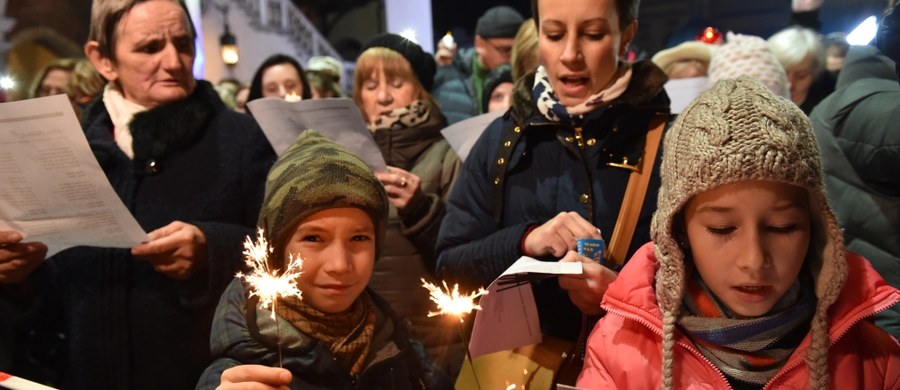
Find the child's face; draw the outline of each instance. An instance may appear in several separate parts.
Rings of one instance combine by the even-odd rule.
[[[744,181],[718,187],[694,196],[685,207],[685,221],[690,250],[698,272],[711,291],[733,312],[743,317],[756,317],[766,314],[797,279],[808,250],[810,237],[810,215],[806,190],[789,184],[761,181]]]
[[[285,248],[285,259],[291,254],[303,257],[303,271],[297,282],[304,300],[317,309],[326,313],[338,313],[348,309],[365,288],[371,276],[375,258],[375,227],[369,215],[360,209],[350,207],[326,209],[311,215],[299,223]]]

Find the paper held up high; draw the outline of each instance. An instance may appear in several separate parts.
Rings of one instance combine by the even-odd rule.
[[[48,245],[48,257],[66,248],[80,246],[130,248],[148,240],[147,235],[116,194],[92,153],[70,103],[65,94],[0,104],[0,204],[0,230],[13,230],[22,233],[25,242],[38,241]]]
[[[457,154],[461,161],[465,160],[475,143],[481,135],[492,122],[503,114],[503,112],[489,112],[453,124],[440,131],[450,145]]]
[[[386,163],[371,133],[368,129],[358,108],[352,100],[345,98],[336,98],[290,102],[282,99],[268,98],[260,98],[247,103],[250,110],[279,157],[290,146],[304,130],[313,129],[339,144],[365,161],[374,172],[386,171]]]
[[[481,298],[479,304],[482,309],[476,313],[469,349],[473,358],[490,353],[517,348],[522,346],[540,343],[542,339],[538,314],[530,281],[562,275],[575,275],[582,274],[582,264],[578,262],[544,262],[524,255],[492,282],[488,289],[489,293]]]

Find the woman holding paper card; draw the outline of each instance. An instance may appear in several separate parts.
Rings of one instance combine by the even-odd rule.
[[[191,388],[210,359],[208,345],[210,323],[219,295],[241,265],[241,244],[244,237],[253,233],[261,201],[265,175],[274,160],[274,153],[254,120],[227,109],[207,82],[195,80],[192,74],[195,34],[182,0],[94,0],[92,8],[91,30],[84,54],[110,84],[84,113],[83,124],[88,142],[114,190],[148,234],[150,241],[129,249],[75,247],[43,260],[44,246],[39,243],[23,243],[21,235],[12,231],[0,234],[0,296],[28,310],[27,331],[53,324],[64,337],[60,386],[70,389],[91,388]]]
[[[517,81],[510,113],[490,124],[472,149],[451,196],[438,241],[438,275],[471,288],[488,285],[520,257],[524,255],[548,261],[582,261],[584,274],[543,280],[533,285],[543,333],[573,342],[588,329],[581,316],[601,314],[599,303],[609,283],[616,278],[614,271],[577,253],[577,238],[604,238],[611,249],[622,243],[628,255],[649,239],[649,223],[655,207],[654,197],[660,181],[651,157],[645,170],[641,168],[651,122],[655,130],[669,112],[669,100],[663,88],[667,76],[648,60],[630,64],[619,61],[636,32],[639,0],[533,0],[532,6],[537,24],[541,67]],[[637,223],[633,232],[612,240],[633,171],[649,177],[645,200],[635,197],[635,213],[627,215]]]
[[[456,375],[464,352],[452,320],[426,316],[433,307],[428,292],[422,287],[421,277],[434,283],[435,243],[439,226],[444,216],[447,198],[461,166],[460,161],[440,132],[446,125],[446,120],[428,92],[435,72],[434,59],[413,42],[394,34],[384,34],[368,42],[357,61],[353,90],[354,99],[363,114],[388,166],[387,172],[376,172],[388,195],[391,206],[385,246],[380,261],[376,264],[370,286],[381,295],[403,316],[409,320],[414,336],[422,342],[439,363],[452,375]]]

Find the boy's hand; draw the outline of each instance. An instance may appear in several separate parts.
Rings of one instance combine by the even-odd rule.
[[[277,368],[258,365],[242,365],[226,369],[222,374],[220,378],[220,384],[216,390],[288,390],[292,379],[292,375],[290,371],[282,368]]]

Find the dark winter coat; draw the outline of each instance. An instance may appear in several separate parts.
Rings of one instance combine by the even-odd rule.
[[[143,228],[148,232],[178,220],[198,226],[206,236],[207,266],[182,282],[156,272],[148,262],[132,256],[129,249],[78,247],[66,250],[46,260],[27,282],[35,295],[16,303],[32,309],[28,329],[53,326],[64,335],[61,388],[73,389],[192,389],[202,371],[211,361],[208,343],[211,319],[220,295],[241,264],[243,237],[253,234],[262,197],[266,174],[276,156],[257,124],[248,116],[228,110],[207,82],[199,81],[195,90],[187,99],[137,114],[131,122],[135,159],[131,161],[114,142],[112,122],[100,98],[85,113],[83,127],[92,150],[116,193]]]
[[[236,279],[227,289],[216,312],[210,344],[213,354],[217,358],[203,374],[196,389],[215,389],[219,384],[222,371],[243,364],[261,364],[275,367],[279,365],[278,344],[282,346],[282,366],[293,373],[292,389],[327,389],[331,390],[352,389],[450,389],[450,381],[441,371],[436,370],[419,343],[409,339],[406,328],[386,302],[374,293],[369,292],[377,308],[375,336],[365,366],[359,376],[351,376],[332,355],[327,346],[310,336],[302,333],[281,317],[276,317],[279,322],[277,328],[270,316],[271,312],[257,307],[257,299],[247,299],[247,293],[242,282]]]
[[[822,156],[827,196],[843,229],[845,242],[849,250],[858,253],[870,261],[875,269],[894,287],[900,287],[900,177],[896,170],[900,163],[900,133],[896,124],[900,115],[900,86],[893,62],[882,55],[876,48],[869,46],[853,46],[848,54],[834,93],[820,103],[812,113],[811,119]],[[900,338],[900,308],[895,307],[876,316],[876,322],[896,337]]]
[[[472,67],[476,54],[474,49],[465,49],[459,51],[450,65],[443,66],[438,68],[431,93],[439,105],[449,124],[452,124],[479,114]]]
[[[446,126],[446,120],[435,110],[428,121],[415,128],[380,130],[373,134],[387,165],[407,170],[422,179],[420,186],[424,196],[420,202],[410,205],[401,216],[395,206],[391,205],[386,235],[380,256],[374,267],[369,286],[386,300],[405,320],[415,339],[420,340],[444,368],[452,372],[457,370],[463,355],[444,350],[451,343],[457,344],[456,352],[463,352],[456,325],[453,319],[439,316],[428,318],[427,313],[436,309],[420,279],[424,278],[435,284],[434,272],[436,261],[434,249],[441,222],[445,215],[448,198],[462,165],[459,159],[439,131]]]
[[[438,240],[438,276],[454,282],[459,281],[470,289],[489,284],[522,255],[520,244],[528,228],[540,225],[562,212],[575,211],[601,229],[603,238],[609,242],[622,201],[631,170],[610,165],[638,161],[642,152],[650,118],[656,113],[669,113],[669,100],[663,88],[667,76],[649,61],[634,64],[632,78],[627,90],[606,109],[598,109],[587,116],[584,126],[578,129],[548,121],[538,111],[530,96],[534,74],[524,77],[517,85],[512,109],[489,126],[473,147],[451,196]],[[534,283],[534,291],[544,333],[572,340],[578,336],[581,319],[580,312],[554,278]],[[627,258],[650,238],[649,230],[652,213],[655,209],[659,181],[657,160]],[[519,129],[522,134],[507,162],[495,157],[502,138],[513,128]],[[493,170],[497,163],[507,165],[502,193],[502,214],[496,220],[494,204],[496,197]],[[583,147],[577,145],[576,130],[581,130]]]

